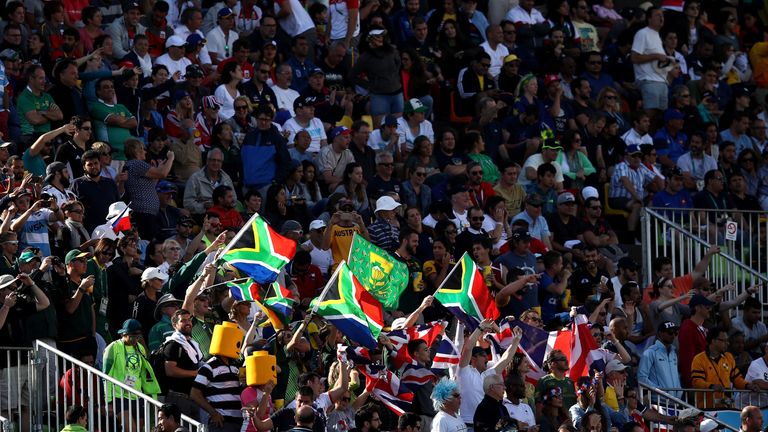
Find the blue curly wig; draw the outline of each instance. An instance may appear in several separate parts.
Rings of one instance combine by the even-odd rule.
[[[453,394],[460,391],[457,383],[447,378],[442,378],[434,387],[431,396],[435,410],[442,410],[445,402],[453,398]]]

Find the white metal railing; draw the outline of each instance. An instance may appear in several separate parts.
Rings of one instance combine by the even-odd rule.
[[[32,370],[29,366],[29,359],[32,349],[28,347],[0,347],[0,360],[5,367],[0,370],[0,431],[13,431],[16,425],[31,424],[31,416],[30,407],[32,403],[32,385],[31,380]],[[16,430],[23,430],[19,426]]]
[[[152,431],[157,418],[156,411],[162,403],[118,381],[102,372],[39,340],[35,344],[35,361],[37,365],[35,376],[39,378],[39,384],[36,388],[57,389],[43,398],[38,398],[39,408],[35,413],[42,418],[40,424],[48,424],[50,430],[60,430],[64,425],[64,413],[68,407],[74,403],[84,406],[88,410],[89,431],[112,431],[121,429],[126,432]],[[206,426],[182,414],[181,424],[191,432],[206,432]],[[61,387],[62,377],[70,379],[71,394]],[[107,403],[106,384],[112,384],[110,399]],[[123,397],[126,393],[136,397],[128,403]],[[55,374],[45,372],[55,370]]]
[[[642,215],[643,257],[644,278],[647,286],[652,282],[653,275],[652,262],[657,257],[665,256],[671,258],[674,274],[678,276],[692,271],[695,265],[704,255],[707,249],[714,244],[720,246],[721,252],[710,260],[706,276],[719,288],[731,283],[736,284],[738,293],[753,285],[762,285],[757,294],[758,299],[764,303],[768,297],[768,256],[765,249],[768,230],[768,212],[728,212],[694,209],[644,208]],[[737,221],[736,240],[726,240],[726,226],[729,220]],[[735,296],[734,292],[728,292],[729,296]]]
[[[71,406],[76,404],[85,407],[88,413],[88,431],[108,431],[143,432],[155,430],[157,410],[163,404],[90,366],[38,339],[33,348],[0,347],[0,355],[9,359],[16,356],[24,367],[0,369],[8,385],[0,390],[0,398],[10,393],[10,383],[16,383],[20,395],[23,382],[28,382],[29,398],[23,401],[20,397],[11,407],[0,412],[0,432],[16,430],[48,431],[60,431],[65,425],[65,411]],[[181,425],[191,432],[206,432],[207,426],[182,414]],[[111,400],[107,402],[106,383],[112,384]],[[127,403],[120,397],[128,394],[136,398]],[[20,418],[20,412],[28,413],[24,418]],[[25,359],[25,354],[29,354],[29,360]]]
[[[639,397],[642,402],[656,411],[669,416],[677,417],[680,412],[687,408],[703,409],[701,407],[690,404],[684,400],[676,397],[664,390],[648,386],[640,382],[639,387]],[[718,424],[720,429],[726,429],[734,432],[738,432],[738,428],[726,423],[714,416],[706,412],[702,412],[703,416],[714,421]],[[663,430],[672,431],[674,425],[664,423],[654,422],[650,425],[649,429],[653,431],[658,430]],[[670,390],[689,390],[687,389],[667,389]]]

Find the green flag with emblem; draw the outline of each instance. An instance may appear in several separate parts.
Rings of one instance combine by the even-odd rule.
[[[409,281],[409,274],[407,266],[404,262],[397,260],[384,250],[366,240],[361,236],[355,233],[351,246],[347,262],[348,267],[358,279],[362,286],[376,298],[386,310],[397,310],[401,293],[407,288]]]

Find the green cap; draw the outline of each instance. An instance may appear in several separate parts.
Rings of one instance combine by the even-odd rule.
[[[41,258],[31,251],[27,250],[29,251],[24,251],[18,258],[19,262],[26,263],[28,263],[35,259],[41,260]]]
[[[65,259],[65,264],[69,264],[72,261],[76,259],[82,258],[86,258],[90,255],[88,253],[82,252],[78,249],[74,249],[72,250],[66,254]]]

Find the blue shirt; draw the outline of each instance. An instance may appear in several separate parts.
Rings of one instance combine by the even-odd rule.
[[[730,141],[735,143],[736,147],[736,155],[740,154],[743,150],[748,148],[751,149],[753,148],[751,139],[744,133],[739,136],[739,138],[735,138],[730,129],[726,129],[720,133],[721,139],[723,141]]]
[[[644,352],[640,360],[637,376],[640,383],[646,384],[654,388],[682,388],[678,368],[678,356],[674,345],[670,346],[669,351],[658,339],[656,342]],[[681,392],[677,391],[668,391],[673,395],[677,397],[681,397]]]
[[[29,247],[39,248],[43,256],[47,256],[51,255],[51,251],[49,242],[48,227],[49,222],[52,211],[48,209],[42,209],[30,215],[18,236],[19,244],[19,250],[23,250]]]
[[[688,139],[687,135],[682,132],[678,132],[676,136],[672,136],[669,132],[667,128],[661,128],[654,136],[654,146],[659,156],[667,156],[674,163],[676,163],[679,157],[683,155],[686,151],[686,146]]]
[[[515,216],[512,220],[513,224],[517,220],[521,219],[527,221],[529,225],[528,230],[531,236],[540,240],[543,241],[543,239],[549,236],[550,232],[546,219],[542,216],[538,216],[535,221],[527,212],[528,211],[523,211]]]
[[[300,93],[307,89],[308,85],[308,80],[311,72],[316,66],[310,60],[306,59],[301,64],[296,57],[290,57],[286,62],[291,66],[293,75],[292,78],[290,88]],[[310,47],[310,49],[314,49],[314,47]]]

